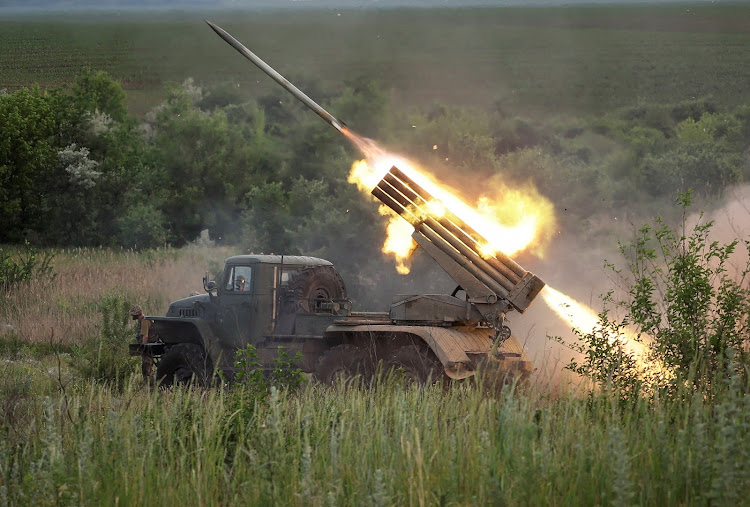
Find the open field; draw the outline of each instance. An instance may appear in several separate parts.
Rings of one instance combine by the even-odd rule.
[[[750,6],[738,4],[692,4],[660,6],[468,9],[247,12],[151,13],[147,17],[126,11],[103,15],[65,14],[48,17],[16,15],[0,22],[0,87],[12,90],[37,82],[45,88],[71,82],[83,66],[106,70],[125,85],[131,110],[142,115],[163,98],[163,84],[193,77],[199,84],[236,83],[249,98],[272,91],[275,85],[230,49],[201,21],[205,17],[222,25],[283,74],[302,83],[317,80],[325,87],[341,87],[341,83],[362,75],[378,78],[397,104],[409,107],[443,103],[489,107],[496,103],[515,113],[600,113],[617,107],[639,103],[662,103],[708,97],[721,106],[732,107],[750,100]]]
[[[80,374],[80,345],[94,352],[102,332],[101,304],[112,295],[143,303],[151,313],[163,313],[167,301],[196,288],[194,274],[215,267],[230,251],[193,248],[137,253],[102,250],[56,251],[55,280],[21,284],[1,297],[0,322],[10,322],[18,332],[4,325],[0,343],[0,505],[174,504],[189,505],[557,505],[647,505],[742,504],[750,492],[750,400],[736,376],[711,402],[702,392],[684,392],[676,399],[646,398],[625,402],[605,392],[557,389],[539,380],[498,392],[467,381],[459,385],[404,388],[389,381],[367,389],[325,388],[310,381],[298,391],[272,390],[265,394],[239,386],[205,389],[150,390],[138,376],[139,358],[130,358],[115,382]],[[124,352],[127,338],[114,345]]]

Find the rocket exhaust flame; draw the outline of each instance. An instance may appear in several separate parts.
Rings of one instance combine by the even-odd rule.
[[[594,333],[601,325],[599,316],[593,309],[569,296],[547,285],[540,293],[546,304],[563,320],[583,335]],[[636,334],[625,329],[620,336],[610,338],[610,342],[618,341],[625,351],[632,355],[643,372],[649,375],[656,375],[667,378],[672,374],[663,364],[649,358],[648,347],[636,339]]]

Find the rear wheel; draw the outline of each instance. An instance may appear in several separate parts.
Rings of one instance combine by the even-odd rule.
[[[423,344],[408,344],[397,349],[388,356],[383,365],[383,378],[391,377],[407,385],[417,384],[421,385],[442,382],[448,380],[443,366],[433,351]]]
[[[355,382],[366,384],[371,380],[373,370],[371,361],[368,350],[349,344],[342,344],[334,347],[328,350],[321,358],[314,374],[318,380],[327,385],[334,385],[339,382],[346,381],[348,382],[355,378]]]
[[[213,369],[211,362],[202,346],[195,344],[187,343],[173,346],[164,354],[157,366],[156,378],[160,386],[167,387],[190,384],[203,386],[207,385]]]

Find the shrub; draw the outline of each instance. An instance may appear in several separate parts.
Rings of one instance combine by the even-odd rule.
[[[620,279],[627,292],[627,297],[616,300],[609,296],[604,299],[625,311],[625,316],[620,320],[608,320],[606,310],[600,317],[600,328],[589,334],[580,334],[584,359],[581,363],[571,363],[568,367],[601,383],[609,383],[624,394],[643,383],[653,388],[661,388],[672,394],[683,387],[713,395],[735,376],[746,386],[750,364],[749,338],[750,291],[745,284],[750,268],[750,261],[735,275],[729,273],[729,258],[740,243],[738,239],[726,244],[709,240],[712,222],[700,222],[689,230],[687,219],[687,209],[691,202],[691,192],[681,195],[679,202],[684,211],[680,230],[673,230],[660,218],[641,228],[633,243],[619,246],[627,261],[627,270],[610,266]],[[617,345],[627,326],[633,327],[638,337],[648,337],[646,360],[662,366],[648,375],[643,365],[638,366],[634,353],[624,351]],[[750,249],[750,241],[745,240],[744,247]]]
[[[295,363],[303,358],[299,351],[294,356],[290,356],[284,349],[280,348],[278,354],[274,359],[272,368],[269,372],[265,372],[254,345],[249,345],[245,348],[237,350],[235,354],[234,366],[237,371],[235,380],[244,386],[252,393],[260,397],[265,397],[272,387],[296,390],[303,384],[305,378],[301,370]]]
[[[0,247],[0,289],[4,290],[8,290],[23,282],[38,278],[52,279],[56,276],[53,270],[52,262],[54,255],[50,252],[42,252],[31,246],[26,242],[25,247],[25,251],[16,257],[13,254],[4,252]]]
[[[99,305],[101,320],[100,326],[97,333],[85,340],[82,345],[74,347],[72,355],[72,367],[85,379],[114,384],[119,387],[135,370],[133,358],[129,356],[127,344],[133,341],[135,332],[132,327],[128,325],[130,320],[129,311],[131,304],[123,297],[119,295],[108,295],[103,298]]]

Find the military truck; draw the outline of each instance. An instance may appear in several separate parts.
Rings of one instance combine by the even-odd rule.
[[[165,317],[149,317],[161,342],[132,346],[132,350],[150,355],[157,361],[157,379],[164,385],[189,382],[205,383],[218,371],[232,379],[235,352],[251,343],[256,349],[262,365],[270,369],[281,348],[290,355],[301,354],[298,366],[324,383],[333,383],[338,376],[369,379],[376,373],[396,369],[417,382],[447,378],[458,380],[471,377],[483,366],[509,378],[523,378],[533,370],[524,349],[505,324],[506,313],[515,310],[523,313],[545,284],[502,253],[489,257],[480,253],[484,238],[449,212],[438,218],[430,214],[427,203],[436,200],[395,166],[373,190],[373,194],[414,226],[413,238],[458,284],[451,294],[425,294],[395,295],[388,311],[379,312],[354,311],[343,280],[330,262],[315,257],[272,255],[240,255],[227,258],[222,276],[215,282],[206,274],[203,281],[205,293],[172,302]]]

